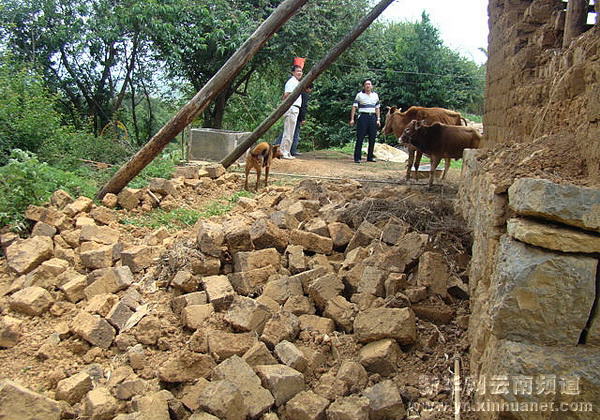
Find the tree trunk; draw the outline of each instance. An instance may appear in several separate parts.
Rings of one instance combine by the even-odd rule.
[[[571,41],[585,31],[587,19],[589,0],[569,0],[568,3],[566,15],[563,39],[563,48],[568,47]]]
[[[203,111],[214,98],[230,84],[241,70],[271,36],[305,4],[308,0],[285,0],[231,57],[198,93],[139,151],[131,158],[129,162],[119,169],[102,189],[98,192],[97,196],[100,200],[108,193],[119,193],[128,183],[132,179],[157,156],[164,147],[184,129],[197,115]]]
[[[256,141],[265,134],[268,130],[292,105],[301,92],[335,61],[394,0],[381,0],[367,16],[363,17],[343,39],[331,49],[331,51],[313,67],[309,73],[303,78],[294,90],[280,105],[276,110],[272,113],[240,144],[227,156],[220,163],[227,168],[243,155]]]

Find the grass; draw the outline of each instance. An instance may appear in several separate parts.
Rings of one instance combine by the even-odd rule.
[[[211,201],[204,207],[200,210],[185,208],[178,208],[170,211],[166,211],[162,209],[156,209],[150,212],[137,216],[133,216],[121,219],[120,223],[127,225],[132,225],[140,227],[148,227],[154,229],[164,227],[169,230],[184,229],[195,224],[200,219],[216,216],[220,216],[229,212],[241,197],[246,197],[250,198],[254,195],[247,191],[238,191],[230,196],[221,198]]]

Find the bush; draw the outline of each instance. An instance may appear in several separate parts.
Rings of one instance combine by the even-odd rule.
[[[29,204],[37,205],[46,202],[54,191],[62,189],[75,197],[82,196],[93,197],[97,187],[93,181],[53,167],[41,161],[32,153],[16,149],[11,154],[7,165],[0,167],[0,226],[10,225],[14,230],[24,230],[26,226],[23,213]]]

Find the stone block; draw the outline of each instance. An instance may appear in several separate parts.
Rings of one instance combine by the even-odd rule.
[[[507,223],[507,232],[511,237],[525,243],[546,249],[564,252],[579,253],[600,253],[600,236],[595,235],[557,225],[549,224],[542,224],[531,220],[523,219],[510,219]]]
[[[422,254],[419,259],[419,265],[417,275],[417,285],[420,286],[427,287],[430,293],[445,297],[447,296],[447,285],[450,275],[448,266],[444,258],[444,256],[438,253],[428,251]]]
[[[225,315],[224,320],[230,324],[234,330],[244,332],[255,331],[258,335],[262,333],[265,324],[271,316],[271,311],[265,306],[250,298],[238,296],[234,300],[232,304]]]
[[[360,224],[360,225],[354,234],[347,247],[345,252],[348,252],[358,247],[365,247],[369,245],[372,241],[381,237],[381,230],[376,226],[365,220]]]
[[[308,288],[310,284],[313,281],[331,272],[327,267],[320,266],[316,266],[316,267],[291,276],[290,278],[299,280],[302,285],[304,293],[308,295]]]
[[[596,289],[596,272],[599,261],[594,258],[577,255],[569,255],[541,250],[511,239],[505,235],[501,239],[498,251],[497,264],[491,281],[490,312],[492,324],[492,332],[500,339],[523,340],[536,344],[576,345],[590,315]]]
[[[281,265],[280,259],[281,257],[275,248],[269,248],[260,250],[247,252],[239,252],[233,255],[234,268],[235,272],[244,272],[269,266],[269,265],[273,266],[278,271]]]
[[[206,172],[208,177],[212,179],[216,179],[224,175],[225,175],[226,171],[222,164],[211,164],[207,165],[206,164],[203,168]]]
[[[352,333],[354,320],[358,310],[355,304],[349,302],[342,296],[335,296],[327,302],[323,315],[333,320],[339,328],[348,333]]]
[[[112,193],[107,193],[102,199],[102,204],[107,207],[111,209],[115,208],[116,207],[118,203],[118,196]]]
[[[117,196],[117,203],[123,208],[127,210],[131,210],[139,206],[141,199],[142,191],[138,189],[124,188]],[[111,207],[110,205],[106,207]]]
[[[197,290],[200,282],[199,278],[194,276],[192,273],[186,270],[182,270],[177,272],[171,281],[171,285],[175,288],[182,291],[186,293],[193,292]]]
[[[187,352],[181,352],[178,354],[173,355],[162,364],[158,370],[158,378],[162,381],[171,383],[186,382],[208,377],[215,366],[215,362],[210,355]]]
[[[290,230],[297,229],[300,223],[294,216],[285,211],[275,211],[270,216],[270,220],[277,226],[282,229],[286,229]]]
[[[281,229],[268,219],[259,219],[253,223],[250,229],[250,236],[255,249],[275,248],[280,252],[284,251],[288,244],[288,238],[286,232]]]
[[[50,200],[51,205],[61,210],[67,205],[73,202],[74,200],[69,193],[61,189],[57,190],[51,195]]]
[[[12,317],[8,316],[2,316],[0,319],[0,347],[8,348],[13,347],[19,342],[21,335],[21,327],[22,321]]]
[[[315,304],[320,310],[324,310],[328,301],[341,294],[344,289],[344,285],[335,274],[328,274],[312,281],[308,287],[308,294]]]
[[[350,242],[354,236],[354,232],[347,224],[339,222],[334,222],[327,225],[328,233],[333,242],[333,248],[336,250],[343,251]]]
[[[82,311],[74,319],[71,326],[73,333],[79,336],[93,345],[106,349],[108,349],[112,343],[115,337],[115,330],[106,320],[97,316]]]
[[[308,232],[316,234],[320,236],[326,237],[330,237],[329,232],[328,226],[324,220],[320,218],[314,218],[305,222],[303,229]]]
[[[297,394],[305,389],[304,378],[302,374],[294,369],[284,365],[260,365],[254,368],[261,380],[262,385],[269,390],[275,399],[275,403],[278,407],[284,404]]]
[[[213,305],[211,304],[202,304],[200,305],[190,305],[183,308],[181,312],[182,320],[183,324],[188,328],[195,330],[202,328],[206,321],[210,319],[210,318],[214,312]]]
[[[113,211],[107,208],[102,206],[98,206],[91,210],[89,214],[96,222],[102,225],[109,225],[118,221],[117,214]]]
[[[8,268],[18,275],[22,275],[31,271],[37,267],[43,262],[53,257],[54,249],[53,241],[50,237],[42,236],[37,236],[25,240],[13,242],[6,250],[6,259]]]
[[[593,231],[600,232],[600,191],[596,189],[563,184],[557,184],[547,180],[531,178],[522,178],[516,180],[508,191],[510,208],[519,214],[542,218]]]
[[[265,365],[274,364],[278,364],[278,362],[273,356],[269,350],[263,342],[257,341],[253,346],[246,351],[242,357],[250,366]]]
[[[222,361],[234,355],[242,356],[257,342],[256,335],[251,333],[233,333],[217,330],[209,330],[207,333],[209,351],[217,361]]]
[[[109,323],[119,331],[123,330],[127,322],[131,317],[135,313],[129,307],[122,302],[119,301],[113,306],[107,315],[106,318]]]
[[[171,303],[171,307],[176,315],[180,315],[182,310],[186,307],[192,305],[205,305],[208,301],[207,296],[205,290],[200,292],[196,292],[184,294],[176,297],[172,299]]]
[[[264,342],[269,348],[274,348],[275,345],[284,340],[293,341],[300,331],[300,325],[298,317],[288,312],[278,312],[271,317],[267,322],[259,339]]]
[[[90,211],[94,201],[87,197],[81,196],[75,200],[64,207],[63,211],[67,216],[73,217],[79,213],[86,213]]]
[[[119,300],[118,296],[114,294],[110,293],[101,294],[95,295],[90,299],[85,307],[85,311],[93,314],[97,314],[103,317],[106,317],[111,309]]]
[[[286,340],[284,340],[276,344],[274,348],[275,353],[281,362],[286,365],[298,371],[304,371],[307,367],[308,362],[303,353],[292,343]]]
[[[121,259],[123,266],[127,266],[135,273],[139,272],[155,264],[157,259],[164,248],[160,246],[150,246],[138,245],[129,248],[121,252]]]
[[[286,212],[297,220],[302,222],[309,218],[310,216],[309,212],[306,210],[302,201],[296,201],[288,206],[285,210]]]
[[[357,293],[367,293],[376,296],[380,297],[384,297],[385,289],[385,282],[387,275],[385,271],[372,266],[365,266],[357,286]]]
[[[228,380],[220,380],[208,383],[201,391],[198,399],[200,408],[216,416],[222,420],[243,420],[247,418],[248,408],[245,404],[243,396],[238,386]]]
[[[397,419],[402,419],[406,414],[404,403],[395,383],[391,380],[385,380],[374,385],[364,390],[362,394],[365,397],[369,400],[370,415],[370,419],[376,420]]]
[[[369,380],[367,371],[365,369],[360,363],[346,360],[340,366],[335,376],[335,381],[338,389],[342,391],[340,395],[346,395],[360,392],[367,384]]]
[[[413,344],[416,340],[416,325],[415,316],[410,308],[374,308],[359,313],[356,317],[354,323],[354,333],[357,340],[362,343],[375,341],[386,338],[395,338],[401,345]]]
[[[224,237],[227,247],[232,254],[242,251],[250,251],[254,249],[254,245],[253,245],[250,232],[250,227],[245,220],[237,219],[231,219],[224,224]]]
[[[46,208],[38,206],[31,205],[27,207],[25,213],[25,217],[30,220],[40,222],[40,221],[55,227],[61,231],[66,229],[72,224],[72,220],[71,220],[63,213],[50,208]]]
[[[228,274],[228,278],[237,293],[246,296],[256,294],[262,290],[262,286],[267,282],[268,278],[277,272],[272,264],[267,266],[246,271]]]
[[[110,245],[101,245],[94,242],[84,242],[81,247],[79,256],[84,267],[92,270],[111,267],[113,265],[113,261],[116,260],[115,255],[116,251],[122,247],[118,244]]]
[[[68,300],[73,303],[76,303],[86,297],[84,291],[87,286],[87,278],[83,275],[73,271],[69,276],[70,279],[60,287],[63,292]]]
[[[289,242],[293,245],[300,245],[306,251],[314,252],[328,255],[332,253],[333,249],[333,242],[331,238],[318,235],[314,233],[306,232],[296,229],[289,232]]]
[[[56,399],[65,401],[72,405],[78,403],[93,387],[92,379],[88,372],[83,371],[79,373],[59,381],[56,388],[55,397]]]
[[[315,331],[321,334],[331,334],[335,329],[335,324],[333,320],[329,318],[321,317],[314,315],[300,315],[299,317],[300,329],[303,331]]]
[[[41,236],[52,237],[57,234],[57,228],[43,222],[37,222],[32,229],[30,237]]]
[[[270,392],[261,386],[261,381],[250,365],[243,359],[238,356],[232,356],[218,365],[213,371],[212,377],[212,381],[227,380],[235,384],[238,388],[242,395],[245,407],[247,408],[250,418],[257,418],[270,409],[274,403],[274,399]]]
[[[61,420],[61,409],[57,402],[32,391],[8,379],[0,381],[0,418],[8,420]]]
[[[182,177],[186,179],[198,179],[199,177],[199,166],[195,165],[190,165],[188,166],[177,166],[175,169],[175,173],[173,174],[173,178]]]
[[[154,193],[157,193],[163,196],[171,195],[169,196],[177,197],[178,195],[177,189],[174,183],[170,180],[162,178],[151,178],[148,187],[148,189]],[[196,178],[197,176],[197,170],[196,172]]]
[[[142,395],[146,393],[149,387],[148,382],[144,380],[139,378],[133,379],[127,379],[120,383],[115,387],[115,395],[117,399],[122,400],[128,400],[138,395]]]
[[[33,316],[38,316],[47,311],[48,309],[54,302],[52,295],[46,290],[40,287],[32,286],[23,289],[13,294],[9,299],[10,308],[14,311]]]
[[[285,255],[287,256],[288,265],[288,269],[292,274],[296,274],[304,271],[307,269],[306,258],[302,247],[298,245],[289,245],[285,251]]]
[[[107,226],[86,225],[81,228],[80,237],[80,241],[91,241],[102,244],[109,245],[114,244],[118,242],[120,238],[120,232]]]
[[[214,276],[210,276],[202,278],[202,283],[207,295],[209,301],[217,312],[223,311],[227,310],[236,295],[235,291],[232,286],[227,277],[223,275],[218,275]]]
[[[480,375],[484,375],[488,378],[499,378],[510,387],[511,392],[495,393],[491,392],[494,383],[488,383],[484,386],[486,403],[499,406],[503,404],[508,407],[538,406],[555,407],[587,407],[575,414],[573,418],[593,419],[598,417],[597,408],[589,403],[600,399],[600,375],[596,367],[600,361],[597,348],[586,346],[572,346],[566,351],[566,346],[542,346],[506,340],[490,342],[486,350]],[[509,413],[517,420],[532,419],[531,413],[512,409]],[[557,417],[568,418],[568,415],[562,414]],[[484,393],[477,394],[481,400]]]
[[[311,300],[307,297],[303,295],[301,296],[297,295],[295,296],[291,296],[288,298],[283,306],[283,310],[292,313],[297,316],[308,314],[309,315],[313,315],[316,311],[314,306]]]
[[[86,296],[89,300],[94,296],[101,294],[115,293],[125,289],[133,283],[133,275],[131,270],[127,265],[119,267],[95,270],[88,275],[88,283],[91,283],[83,290]]]
[[[96,226],[95,220],[92,218],[86,216],[88,215],[79,215],[75,220],[75,226],[77,229],[81,229],[85,226]]]
[[[91,420],[112,420],[118,410],[117,400],[112,396],[107,388],[100,386],[88,392],[84,399],[83,408],[84,414]]]
[[[351,396],[338,398],[327,408],[326,412],[328,420],[369,420],[369,400],[365,397],[361,397],[354,395]]]
[[[373,342],[372,342],[361,348],[359,355],[359,361],[370,373],[377,373],[385,377],[392,375],[396,372],[398,358],[401,353],[401,351],[397,343],[392,339],[385,339]]]
[[[286,418],[297,420],[325,420],[325,411],[329,405],[329,400],[311,391],[302,391],[296,395],[286,403],[285,408]]]
[[[266,296],[271,298],[280,304],[284,304],[289,297],[294,296],[303,296],[303,290],[302,285],[299,280],[292,277],[275,275],[268,280],[263,289],[262,296]]]
[[[455,312],[452,307],[441,302],[437,302],[436,304],[413,304],[411,307],[416,317],[437,324],[448,324],[455,318]]]
[[[221,259],[202,254],[198,257],[194,256],[190,258],[191,266],[191,270],[192,274],[204,276],[217,275],[220,273],[221,265]]]
[[[207,220],[203,220],[197,225],[198,229],[197,237],[196,237],[198,248],[204,253],[216,257],[220,257],[222,251],[225,238],[224,230],[222,225]]]

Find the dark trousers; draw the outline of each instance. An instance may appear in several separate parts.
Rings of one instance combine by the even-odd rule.
[[[362,113],[359,116],[357,124],[357,139],[354,152],[354,161],[361,161],[361,151],[364,138],[368,133],[369,141],[367,156],[367,160],[373,160],[373,154],[376,136],[377,134],[377,118],[375,113],[372,114]]]

